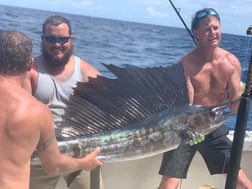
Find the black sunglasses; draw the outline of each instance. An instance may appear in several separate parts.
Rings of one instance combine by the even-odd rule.
[[[46,42],[51,44],[60,43],[62,45],[68,42],[71,37],[72,36],[58,37],[54,36],[50,36],[42,35],[42,37]]]

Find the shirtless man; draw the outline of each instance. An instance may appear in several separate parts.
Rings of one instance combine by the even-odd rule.
[[[53,120],[52,115],[48,107],[34,98],[33,96],[24,89],[24,82],[27,72],[31,69],[32,55],[32,42],[27,36],[20,32],[12,31],[0,33],[0,93],[0,152],[0,187],[4,189],[29,189],[30,161],[31,156],[36,148],[39,153],[39,157],[46,172],[51,175],[60,175],[72,172],[81,169],[90,170],[103,164],[96,157],[99,152],[99,148],[84,158],[80,159],[76,159],[60,154],[54,134]]]
[[[217,12],[213,8],[198,10],[192,20],[192,30],[194,35],[198,42],[198,46],[194,50],[183,57],[181,61],[184,68],[189,94],[189,99],[191,104],[198,104],[206,106],[213,106],[223,103],[228,100],[231,101],[240,97],[241,95],[240,79],[241,75],[241,68],[239,60],[231,53],[223,49],[218,47],[221,39],[220,18]],[[227,173],[232,142],[227,138],[228,130],[224,125],[207,135],[204,142],[193,146],[185,145],[180,145],[179,149],[164,153],[161,167],[159,173],[163,176],[158,189],[176,189],[181,178],[186,178],[187,173],[189,166],[196,151],[199,151],[203,157],[211,174],[216,174]],[[251,189],[252,187],[251,183],[242,170],[240,169],[238,177],[237,188],[242,189]],[[234,112],[238,110],[239,103],[235,103],[230,106],[230,110]]]

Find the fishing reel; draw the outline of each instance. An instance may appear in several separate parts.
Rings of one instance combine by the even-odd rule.
[[[250,25],[247,30],[247,35],[252,35],[252,25]]]

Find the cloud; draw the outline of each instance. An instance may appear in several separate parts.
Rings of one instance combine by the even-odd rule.
[[[166,12],[162,12],[158,11],[154,8],[153,7],[149,7],[147,8],[146,9],[146,10],[150,15],[155,17],[164,18],[168,17],[168,14]]]
[[[90,0],[73,1],[71,1],[73,0],[52,0],[51,3],[55,5],[62,6],[67,6],[75,8],[80,8],[80,7],[84,8],[82,7],[86,8],[91,7],[93,6],[93,2]]]
[[[83,6],[85,6],[89,7],[93,5],[93,2],[89,0],[83,0],[79,3]]]

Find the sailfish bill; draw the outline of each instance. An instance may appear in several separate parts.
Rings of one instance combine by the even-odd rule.
[[[87,83],[79,82],[75,88],[65,111],[63,119],[56,123],[56,136],[61,153],[71,156],[78,157],[82,157],[91,152],[95,147],[100,146],[101,150],[98,157],[105,162],[114,162],[132,160],[152,156],[166,151],[176,149],[181,142],[187,142],[190,137],[188,137],[191,132],[205,135],[211,132],[222,124],[233,113],[222,111],[229,106],[229,102],[218,106],[210,107],[206,107],[198,105],[189,105],[189,99],[183,67],[180,63],[165,67],[151,67],[146,68],[134,67],[121,68],[114,65],[103,65],[114,74],[115,78],[110,78],[102,76],[95,78],[90,78]],[[32,159],[32,163],[37,163],[38,157],[34,152]]]

